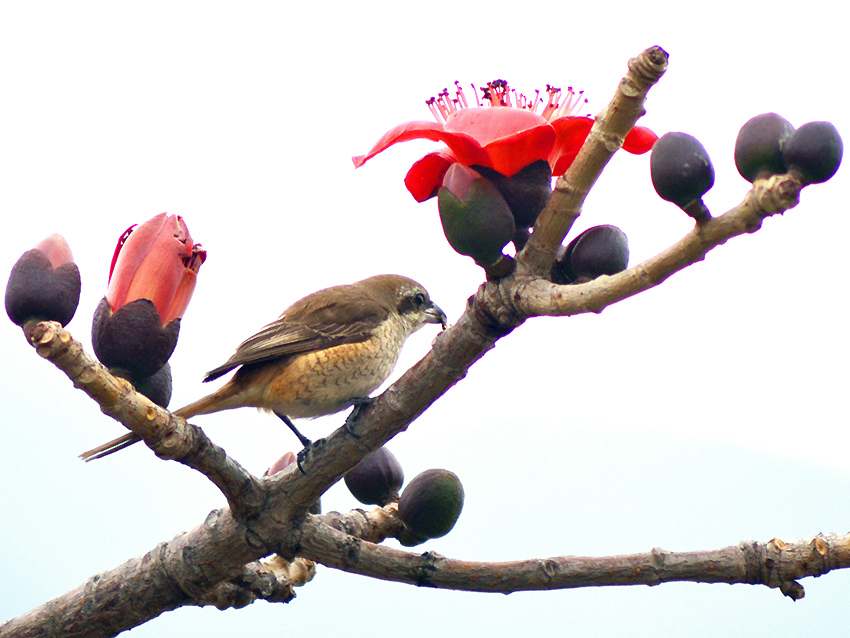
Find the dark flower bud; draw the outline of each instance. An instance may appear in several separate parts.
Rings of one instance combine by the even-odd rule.
[[[515,229],[514,219],[509,207],[496,187],[477,173],[458,164],[454,164],[447,171],[437,195],[441,221],[447,241],[457,253],[472,257],[476,263],[485,268],[498,262],[502,257],[502,250],[513,237]]]
[[[576,237],[563,249],[555,263],[554,277],[557,283],[565,283],[591,280],[602,275],[613,275],[626,269],[628,265],[629,252],[627,235],[620,229],[612,225],[601,225],[587,229]]]
[[[734,156],[736,167],[743,178],[752,183],[758,179],[763,179],[772,175],[785,173],[787,169],[781,151],[794,132],[794,127],[786,120],[775,113],[765,113],[756,116],[747,121],[739,131],[735,147]]]
[[[400,489],[403,483],[404,475],[400,463],[390,451],[383,447],[366,456],[353,468],[344,477],[345,484],[354,497],[363,504],[383,506],[398,499]]]
[[[160,407],[167,408],[171,398],[172,392],[172,378],[170,364],[166,362],[160,369],[151,375],[143,378],[136,378],[131,371],[118,368],[111,368],[110,372],[115,376],[123,378],[131,382],[139,393],[145,396]]]
[[[56,321],[66,326],[74,316],[79,300],[81,288],[81,278],[67,242],[59,234],[54,234],[44,240],[35,248],[28,251],[21,256],[12,268],[5,292],[5,306],[7,314],[14,323],[20,326],[30,320],[43,320]]]
[[[798,129],[783,147],[782,156],[789,169],[799,172],[806,184],[813,184],[825,182],[833,176],[839,168],[843,154],[843,142],[835,126],[829,122],[818,121],[805,124]]]
[[[142,298],[129,303],[113,313],[105,296],[96,308],[92,325],[92,346],[97,357],[107,368],[126,370],[136,379],[142,379],[152,375],[164,366],[175,349],[179,333],[180,319],[175,319],[165,326],[162,325],[159,314],[151,301]]]
[[[438,538],[448,534],[457,522],[463,506],[464,492],[458,477],[450,471],[441,469],[432,469],[421,473],[410,482],[402,493],[399,502],[399,515],[405,526],[405,533],[399,535],[399,541],[406,546],[412,546],[433,538]]]
[[[471,167],[495,185],[507,203],[512,213],[517,228],[528,228],[533,226],[539,214],[547,203],[552,191],[551,185],[552,173],[549,163],[541,159],[527,166],[509,178],[498,172],[488,167],[475,165]]]
[[[664,135],[656,142],[651,152],[650,165],[653,186],[660,197],[677,205],[689,215],[699,222],[709,219],[710,215],[701,198],[714,185],[714,169],[706,150],[696,138],[685,133],[671,132]]]

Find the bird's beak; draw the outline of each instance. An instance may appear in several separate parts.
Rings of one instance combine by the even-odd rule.
[[[435,303],[430,303],[430,305],[423,310],[426,318],[425,323],[439,323],[444,331],[447,327],[447,317],[443,311]]]

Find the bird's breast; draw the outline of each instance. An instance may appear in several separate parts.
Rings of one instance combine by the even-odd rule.
[[[295,418],[306,418],[335,413],[349,407],[354,399],[368,396],[388,378],[396,363],[403,340],[393,333],[392,326],[385,326],[379,333],[366,341],[336,346],[295,356],[275,375],[269,380],[262,406]]]

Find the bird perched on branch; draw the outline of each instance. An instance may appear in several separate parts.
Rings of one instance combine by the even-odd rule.
[[[225,385],[209,395],[174,412],[183,418],[243,407],[256,407],[274,412],[293,430],[306,447],[311,441],[299,433],[290,420],[333,414],[367,401],[369,395],[387,379],[394,367],[406,338],[426,324],[439,323],[445,329],[447,316],[430,299],[426,290],[418,283],[406,277],[390,274],[374,276],[352,284],[331,287],[313,293],[292,304],[279,318],[242,343],[227,361],[206,374],[204,381],[211,381],[235,369],[235,373]],[[136,434],[129,433],[80,455],[87,461],[111,454],[141,440]]]

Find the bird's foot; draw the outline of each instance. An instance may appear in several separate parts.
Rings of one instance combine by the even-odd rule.
[[[320,448],[324,445],[326,439],[322,438],[317,440],[314,442],[308,442],[302,450],[297,453],[296,458],[296,463],[299,470],[303,475],[307,474],[302,464],[310,460],[313,450]]]
[[[273,413],[280,418],[296,436],[303,447],[303,449],[297,453],[296,460],[298,469],[304,474],[306,473],[303,467],[302,463],[306,461],[314,444],[311,440],[302,434],[287,415],[277,412]]]
[[[307,460],[312,450],[312,442],[297,453],[296,458],[296,463],[298,468],[302,475],[306,475],[303,465]]]
[[[372,397],[360,397],[352,400],[352,409],[346,418],[344,425],[345,429],[353,438],[357,439],[362,438],[353,431],[354,422],[363,406],[367,405],[374,400]]]

